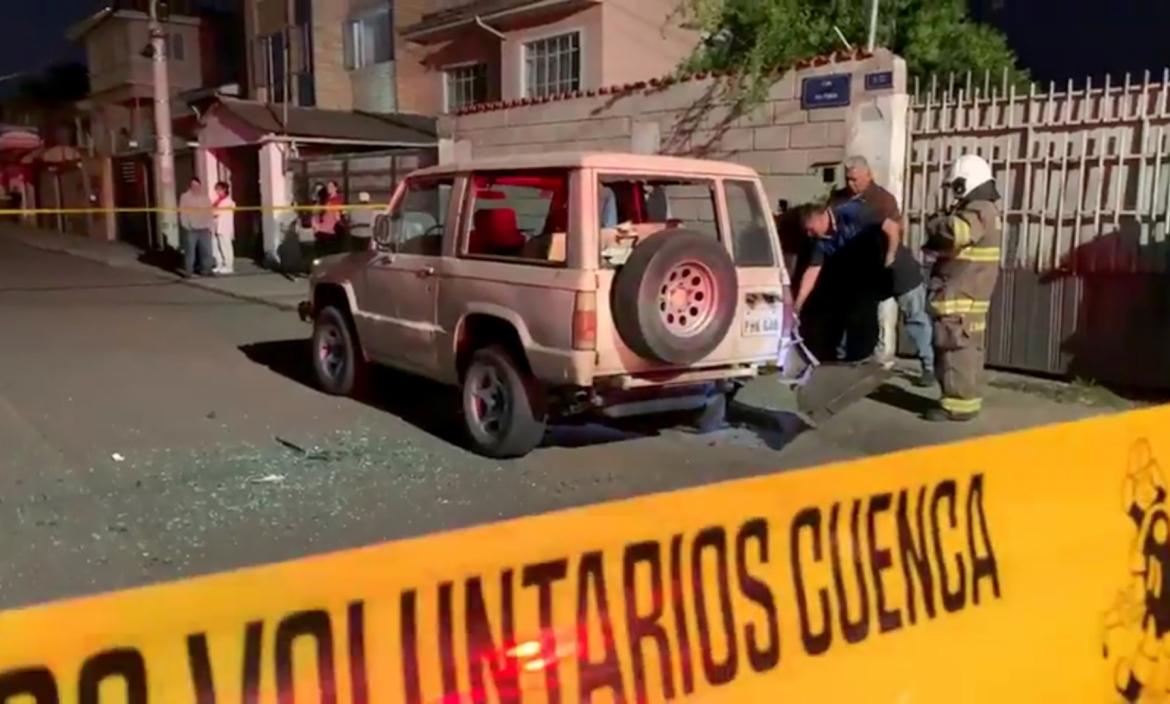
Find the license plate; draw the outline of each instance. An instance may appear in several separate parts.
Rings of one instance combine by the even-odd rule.
[[[779,307],[769,306],[748,307],[745,313],[743,323],[743,336],[747,337],[766,336],[778,336],[781,331],[781,312]]]

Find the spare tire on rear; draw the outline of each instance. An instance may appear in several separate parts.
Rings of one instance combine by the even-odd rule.
[[[707,356],[721,344],[735,318],[738,296],[738,285],[736,268],[723,245],[712,236],[685,229],[672,229],[659,232],[638,243],[621,269],[616,275],[611,304],[615,325],[622,339],[629,348],[641,357],[673,365],[691,364]]]

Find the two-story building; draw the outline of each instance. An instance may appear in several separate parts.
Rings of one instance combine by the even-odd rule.
[[[479,102],[542,96],[640,80],[671,73],[696,45],[698,33],[681,26],[674,15],[676,0],[246,0],[245,17],[248,38],[249,96],[261,102],[282,103],[339,110],[438,114]]]
[[[117,154],[136,151],[152,145],[154,135],[152,57],[146,0],[117,0],[69,28],[68,35],[72,40],[83,44],[90,76],[90,94],[84,106],[90,114],[92,146],[98,154]],[[162,20],[168,64],[168,82],[176,118],[194,117],[181,97],[203,89],[221,88],[240,80],[238,61],[233,61],[231,37],[224,37],[226,23],[214,11],[215,3],[210,0],[172,0],[167,5],[169,12]]]
[[[155,148],[153,61],[148,0],[114,0],[66,30],[70,39],[84,47],[90,79],[90,94],[79,105],[86,118],[84,150],[88,157],[110,161],[104,169],[108,182],[95,197],[108,206],[132,207],[150,205],[154,200],[154,176],[151,156]],[[160,22],[163,29],[174,136],[176,183],[185,183],[196,170],[194,142],[199,117],[187,99],[203,92],[238,91],[243,68],[232,23],[232,0],[169,0]],[[140,214],[123,213],[111,219],[104,236],[122,238],[145,248],[156,244],[153,219]]]
[[[398,78],[403,66],[411,61],[410,48],[397,41],[394,27],[405,19],[417,18],[425,8],[436,4],[425,0],[246,0],[244,13],[249,61],[249,97],[261,102],[280,103],[287,101],[296,106],[372,112],[431,112],[400,92]]]
[[[482,102],[544,97],[639,81],[670,74],[691,53],[699,40],[698,33],[681,25],[676,14],[677,0],[468,0],[434,3],[440,7],[401,29],[402,38],[424,49],[423,71],[412,78],[412,89],[433,112],[449,112]]]

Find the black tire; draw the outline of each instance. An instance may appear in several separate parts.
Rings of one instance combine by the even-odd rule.
[[[360,348],[356,332],[349,314],[331,305],[323,308],[315,315],[311,349],[313,366],[319,387],[326,393],[341,396],[355,396],[363,389],[368,367]]]
[[[738,297],[738,280],[735,266],[722,244],[711,236],[688,230],[674,229],[660,232],[640,242],[616,276],[611,305],[616,328],[625,344],[640,357],[674,365],[687,365],[701,360],[722,343],[735,319]]]
[[[473,355],[463,375],[461,394],[464,422],[471,448],[481,455],[499,459],[520,457],[528,454],[542,442],[546,428],[546,418],[537,383],[504,348],[493,346],[477,350]]]

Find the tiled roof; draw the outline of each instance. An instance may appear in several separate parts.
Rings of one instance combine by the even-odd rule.
[[[498,0],[473,0],[458,5],[423,15],[417,23],[404,27],[401,32],[406,37],[416,36],[449,26],[474,21],[477,17],[491,21],[499,17],[534,6],[544,7],[572,2],[572,0]],[[598,2],[601,0],[587,0],[591,2]]]
[[[476,16],[522,7],[533,3],[538,0],[472,0],[465,3],[434,12],[424,14],[419,22],[407,28],[407,31],[421,30],[463,19],[470,19]]]
[[[649,89],[660,89],[678,83],[701,80],[711,77],[730,77],[734,72],[725,72],[698,72],[682,76],[670,76],[582,91],[577,91],[535,98],[525,98],[503,101],[496,101],[469,106],[455,112],[456,115],[472,114],[579,98],[612,95],[626,95]],[[811,68],[836,63],[867,59],[873,56],[872,52],[858,49],[851,51],[839,51],[813,57],[799,61],[791,68],[796,69]]]

